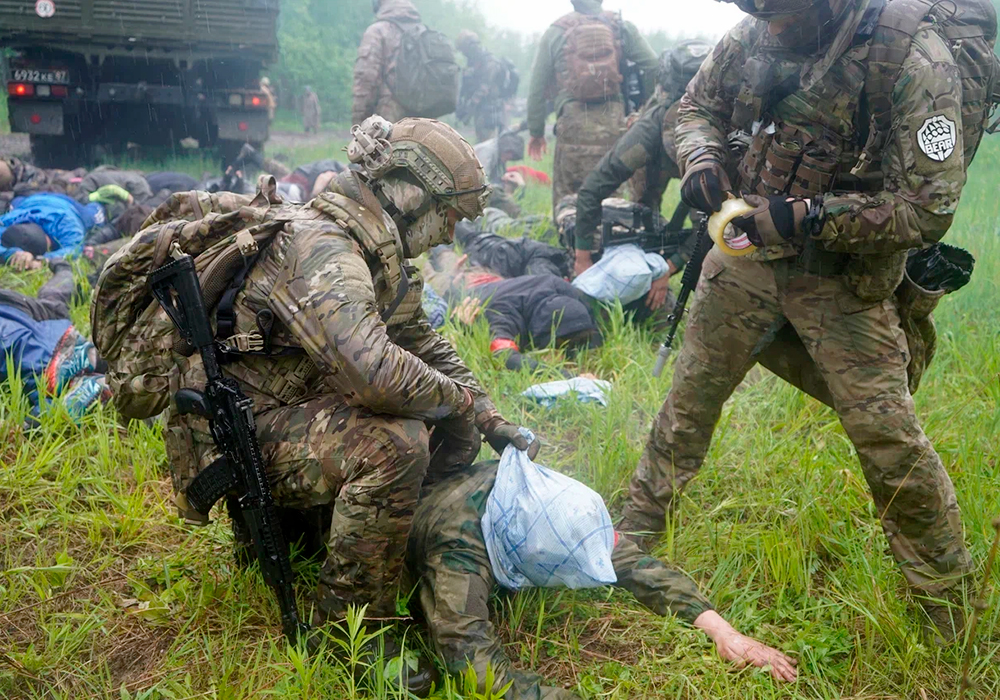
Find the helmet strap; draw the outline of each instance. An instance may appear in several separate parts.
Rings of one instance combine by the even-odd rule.
[[[385,193],[381,183],[376,181],[370,183],[370,187],[384,210],[392,219],[400,233],[407,229],[429,210],[434,200],[433,196],[428,195],[420,207],[413,211],[405,214],[393,203]]]

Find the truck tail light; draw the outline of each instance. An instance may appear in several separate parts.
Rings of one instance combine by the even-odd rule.
[[[51,87],[51,95],[54,97],[68,97],[68,88],[65,86],[57,86],[55,85]]]
[[[51,87],[48,85],[37,85],[36,88],[36,95],[39,97],[47,97],[51,95]]]
[[[235,107],[239,107],[243,106],[243,98],[241,94],[237,93],[231,93],[228,98],[228,105]]]
[[[35,92],[35,88],[33,84],[25,83],[8,83],[8,92],[10,96],[21,97],[28,97],[33,96]]]

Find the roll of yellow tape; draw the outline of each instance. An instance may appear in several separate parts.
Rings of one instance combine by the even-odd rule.
[[[722,205],[720,211],[713,214],[708,220],[708,233],[715,243],[724,254],[736,257],[748,255],[758,249],[749,240],[745,234],[741,232],[736,236],[731,236],[727,241],[725,234],[727,227],[731,224],[732,220],[755,209],[741,198],[728,198]]]

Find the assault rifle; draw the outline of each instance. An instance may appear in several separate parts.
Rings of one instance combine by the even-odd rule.
[[[689,298],[698,283],[705,258],[713,246],[713,242],[707,231],[707,217],[704,217],[697,231],[698,240],[694,252],[685,267],[682,277],[681,289],[674,307],[667,320],[669,326],[667,336],[660,349],[653,372],[654,377],[660,377],[671,351],[674,341]]]
[[[648,253],[656,253],[667,257],[670,251],[675,250],[691,231],[682,227],[691,209],[682,203],[678,205],[669,221],[665,221],[660,215],[644,205],[627,203],[627,206],[619,207],[606,204],[602,205],[602,248],[618,245],[633,244],[641,248]]]
[[[208,467],[205,471],[213,470],[212,484],[206,490],[212,492],[216,499],[228,492],[235,492],[240,509],[234,516],[242,515],[250,532],[264,579],[274,590],[279,605],[284,633],[293,644],[308,628],[299,618],[292,586],[293,577],[287,544],[282,533],[256,433],[252,400],[243,393],[236,381],[222,374],[214,334],[206,310],[193,258],[175,249],[174,260],[153,271],[150,276],[151,290],[186,341],[200,352],[207,380],[204,391],[188,388],[179,389],[174,398],[180,415],[195,413],[208,420],[214,442],[223,455],[223,468]],[[207,497],[206,511],[215,501]]]

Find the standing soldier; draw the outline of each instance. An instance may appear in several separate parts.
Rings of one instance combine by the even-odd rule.
[[[276,107],[277,105],[274,93],[271,88],[271,84],[269,78],[265,76],[260,79],[260,89],[264,96],[267,106],[269,123],[273,123],[276,113]]]
[[[546,152],[545,123],[548,113],[548,100],[553,99],[557,116],[553,195],[553,208],[566,195],[576,193],[586,176],[616,141],[624,125],[623,86],[627,70],[641,70],[645,94],[652,94],[655,83],[658,59],[636,27],[614,13],[601,11],[602,0],[572,0],[574,11],[557,20],[542,36],[533,65],[528,102],[529,154],[537,161]]]
[[[318,133],[321,122],[322,109],[317,95],[310,86],[306,86],[304,92],[302,110],[302,116],[304,129],[306,133]]]
[[[354,69],[352,122],[358,124],[373,114],[378,114],[392,123],[408,115],[405,110],[395,98],[391,86],[395,85],[396,62],[405,29],[420,24],[421,16],[410,0],[373,0],[373,9],[377,20],[367,28],[361,40]]]
[[[494,136],[505,127],[505,95],[510,92],[511,82],[516,80],[508,66],[483,47],[477,34],[468,30],[462,30],[456,40],[456,48],[466,57],[467,65],[462,75],[460,96],[456,116],[463,125],[471,119],[474,124],[477,144]]]
[[[962,628],[961,586],[970,569],[954,487],[937,453],[919,426],[906,374],[910,353],[892,296],[904,275],[908,251],[939,242],[950,226],[989,105],[971,102],[963,125],[963,76],[941,26],[954,11],[916,4],[855,0],[737,0],[750,15],[726,35],[689,86],[681,105],[676,138],[683,169],[682,198],[691,206],[709,213],[718,209],[734,187],[755,209],[735,222],[757,249],[745,257],[727,257],[715,248],[706,258],[669,392],[631,483],[623,529],[659,533],[676,494],[700,469],[724,403],[756,361],[756,350],[782,326],[794,329],[822,374],[841,422],[858,455],[894,558],[942,638],[951,641]],[[747,132],[749,144],[735,158],[729,147],[732,132]],[[982,95],[991,95],[993,78],[986,78]],[[991,77],[992,66],[969,72]],[[939,22],[917,24],[930,14]]]
[[[586,177],[578,193],[574,240],[565,242],[574,250],[574,276],[581,274],[593,264],[592,253],[602,247],[599,237],[603,200],[609,197],[631,178],[632,198],[655,212],[660,212],[663,197],[670,180],[680,177],[674,135],[682,92],[711,50],[711,46],[699,40],[691,40],[664,52],[660,59],[658,98],[647,105],[643,112]],[[684,242],[679,251],[668,260],[671,275],[684,266],[694,248],[694,240]],[[674,220],[675,228],[679,228],[684,222]],[[686,209],[681,211],[681,216],[686,215]]]

